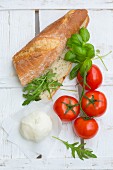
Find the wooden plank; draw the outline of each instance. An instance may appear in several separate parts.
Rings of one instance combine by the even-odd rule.
[[[4,56],[7,56],[9,51],[9,26],[8,22],[9,18],[9,12],[7,11],[0,11],[0,50],[1,48],[0,53],[0,73],[3,73],[3,69],[4,69],[5,70],[7,66],[6,65],[6,61],[7,63],[6,57],[4,60]],[[0,146],[1,144],[0,151],[0,158],[2,158],[7,157],[5,158],[11,158],[10,151],[11,153],[11,145],[9,144],[7,144],[6,140],[4,143],[3,136],[5,136],[5,135],[2,129],[0,127]],[[1,104],[0,111],[0,122],[2,121],[4,117],[3,113],[6,105],[6,102],[5,104],[4,102],[5,106]],[[0,97],[2,99],[4,95],[3,93]],[[6,149],[7,150],[7,154],[8,153],[6,157],[5,153]],[[6,141],[6,145],[5,147],[5,143]],[[4,154],[3,152],[4,149]],[[4,44],[3,42],[4,40]],[[3,67],[2,69],[2,65]]]
[[[10,54],[9,59],[11,63],[12,56],[19,50],[29,41],[35,36],[35,11],[33,10],[24,11],[24,10],[17,11],[13,10],[15,11],[10,11]],[[12,149],[11,156],[12,158],[25,157],[25,155],[20,150],[17,146],[12,144],[12,146],[11,151]],[[12,66],[9,68],[10,74],[12,78],[12,80],[9,80],[15,83],[16,81],[19,87],[20,85],[20,83],[17,77],[17,75],[15,75],[15,71],[10,62],[10,66]],[[15,96],[19,101],[21,100],[22,102],[22,90],[20,89],[15,89],[11,91],[15,94],[12,95]],[[19,107],[17,107],[18,104],[21,108],[21,102],[17,102],[16,101],[17,105],[15,103],[15,110],[14,110],[10,113],[15,113],[15,111],[19,110]],[[13,105],[13,98],[11,103],[10,101],[9,103]],[[19,96],[17,98],[16,94],[17,92]],[[20,92],[21,90],[21,94]]]
[[[15,11],[5,12],[7,13],[7,17],[2,17],[2,11],[0,11],[0,19],[1,17],[0,24],[0,45],[1,49],[0,54],[1,59],[0,62],[0,87],[21,87],[13,66],[12,63],[12,56],[32,39],[35,35],[35,12],[34,10],[30,10],[24,11],[23,10],[17,11],[13,10]]]
[[[4,75],[4,72],[7,68],[8,67],[6,63],[7,63],[7,57],[9,54],[9,12],[7,11],[0,11],[0,50],[1,48],[0,53],[0,71],[1,77],[3,73]],[[3,84],[3,81],[0,80],[0,84]]]
[[[7,74],[9,74],[9,71],[12,70],[11,65],[11,59],[12,55],[24,45],[31,37],[29,37],[28,34],[32,37],[31,32],[32,34],[34,33],[34,29],[33,29],[35,25],[34,22],[34,18],[32,12],[30,16],[30,11],[11,11],[9,15],[9,23],[10,21],[9,28],[9,37],[6,39],[10,39],[11,37],[11,41],[8,42],[9,47],[9,51],[6,60],[9,60],[9,63],[6,63],[10,65],[10,66],[7,71]],[[7,80],[7,83],[9,82],[8,86],[2,86],[0,98],[0,101],[2,106],[0,109],[2,120],[6,117],[8,116],[12,116],[13,113],[19,109],[22,103],[22,89],[20,88],[12,89],[13,86],[14,88],[14,85],[10,83],[15,78],[15,82],[17,81],[15,75],[13,79]],[[2,145],[0,152],[1,156],[3,159],[8,158],[17,158],[24,157],[24,155],[20,152],[19,148],[14,145],[13,145],[6,141],[5,136],[6,138],[6,134],[1,129],[1,147]],[[64,139],[69,137],[71,142],[78,138],[74,137],[72,128],[71,124],[67,124],[69,125],[64,125],[63,128],[61,137]],[[61,156],[59,157],[64,157],[67,153],[66,148],[64,147],[58,147],[63,144],[58,142],[54,151],[53,152],[55,157]],[[12,88],[10,89],[4,89],[3,87],[10,87]],[[6,100],[8,102],[7,107],[5,107],[6,103],[5,104]],[[33,26],[32,30],[31,28],[27,29],[28,26],[31,27]],[[21,21],[21,16],[23,16],[22,19]],[[19,84],[18,82],[17,86],[18,88],[18,84]],[[17,37],[14,36],[17,35]],[[4,76],[5,78],[3,79],[7,78]],[[15,100],[16,104],[14,102]],[[28,19],[25,18],[27,17]],[[4,111],[3,109],[4,107]]]
[[[99,118],[96,118],[97,121],[99,125],[99,131],[97,135],[93,138],[89,140],[84,141],[87,143],[87,147],[92,148],[93,148],[93,149],[99,158],[100,157],[113,157],[113,151],[112,142],[111,142],[113,139],[113,126],[112,119],[113,121],[112,106],[112,102],[113,90],[113,86],[111,87],[106,86],[104,87],[100,87],[98,90],[102,91],[106,96],[108,102],[106,114]]]
[[[33,10],[27,10],[29,11],[22,10],[14,11],[16,10],[12,11],[10,11],[10,55],[12,56],[19,50],[35,36],[35,11]]]
[[[29,41],[34,37],[35,33],[34,15],[34,11],[24,11],[15,11],[11,11],[11,12],[8,17],[10,18],[10,25],[7,18],[7,23],[4,25],[5,29],[4,30],[2,25],[3,24],[0,25],[2,31],[3,29],[4,33],[3,35],[1,30],[1,37],[2,36],[4,35],[7,27],[6,24],[10,27],[10,31],[1,40],[3,41],[2,45],[2,49],[8,49],[3,51],[1,55],[2,57],[0,63],[1,67],[0,68],[0,87],[7,87],[5,88],[14,87],[21,87],[20,83],[17,77],[14,69],[12,65],[12,56],[20,49]],[[89,29],[91,33],[91,42],[95,44],[96,48],[99,48],[102,52],[103,54],[108,52],[111,50],[113,51],[112,37],[111,34],[113,29],[113,25],[111,21],[113,20],[113,11],[109,10],[100,10],[102,11],[97,10],[93,10],[93,11],[89,10],[90,20]],[[54,21],[63,15],[68,11],[66,10],[40,10],[39,13],[40,26],[40,30],[41,30]],[[96,61],[95,59],[94,63],[97,63],[100,67],[102,71],[104,76],[104,80],[103,85],[113,85],[113,69],[112,65],[109,65],[109,61],[112,64],[113,60],[112,54],[105,58],[105,62],[109,70],[107,73],[105,69],[99,60]],[[105,25],[104,22],[101,22],[104,16],[105,16]],[[5,42],[5,40],[11,38],[10,41]],[[22,19],[21,20],[21,15],[23,15]]]
[[[17,51],[24,45],[32,38],[34,37],[35,33],[35,11],[31,10],[26,11],[20,10],[22,11],[9,11],[11,12],[5,11],[0,11],[0,45],[1,49],[0,54],[1,59],[0,62],[0,87],[7,87],[7,86],[12,88],[13,83],[20,86],[20,84],[13,68],[12,63],[12,55]],[[19,102],[17,101],[22,100],[22,97],[22,92],[21,88],[16,88],[18,89],[11,89],[13,90],[7,89],[0,89],[1,93],[0,98],[1,105],[0,110],[0,114],[1,120],[8,116],[12,116],[12,114],[20,108],[15,104],[14,103],[14,99],[19,105]],[[15,157],[15,158],[20,157],[25,157],[23,153],[19,150],[19,148],[14,145],[10,144],[5,138],[6,136],[5,131],[4,133],[2,129],[0,129],[0,141],[1,145],[0,150],[0,158],[7,159]],[[10,80],[9,76],[10,77],[12,78]],[[21,101],[20,103],[20,107],[21,105]]]
[[[111,157],[101,157],[103,158],[93,159],[86,160],[84,161],[79,160],[81,159],[63,158],[65,159],[60,158],[54,159],[56,158],[44,159],[36,159],[30,160],[26,159],[4,160],[0,160],[1,169],[0,170],[23,170],[21,169],[28,170],[32,169],[35,170],[69,170],[80,170],[84,169],[91,170],[98,169],[98,170],[102,169],[106,169],[108,170],[113,169],[113,158]]]
[[[100,119],[98,119],[98,121],[101,125],[100,126],[100,132],[97,137],[91,140],[87,141],[87,146],[91,148],[93,148],[94,152],[98,155],[98,159],[92,159],[83,161],[83,162],[77,159],[65,158],[64,160],[64,156],[69,156],[70,152],[67,155],[67,151],[62,149],[65,147],[63,145],[58,143],[59,147],[55,147],[55,153],[53,150],[53,155],[54,159],[52,158],[44,160],[44,159],[37,160],[33,160],[29,161],[28,159],[20,159],[7,160],[10,158],[24,158],[24,155],[20,152],[18,148],[13,145],[8,144],[6,140],[5,139],[5,132],[4,134],[2,130],[0,130],[0,137],[1,135],[0,142],[1,145],[0,150],[0,159],[3,158],[0,161],[0,170],[7,170],[12,169],[16,170],[25,169],[25,170],[32,169],[37,169],[38,167],[38,170],[47,169],[57,169],[113,169],[113,157],[112,152],[113,152],[111,144],[112,138],[113,131],[112,124],[112,116],[111,109],[112,111],[111,105],[112,107],[111,101],[112,101],[110,96],[112,96],[111,92],[113,91],[111,87],[101,87],[100,90],[102,90],[107,96],[109,105],[108,108],[108,115],[106,115]],[[21,108],[22,97],[21,96],[21,89],[17,88],[18,89],[1,89],[0,92],[0,102],[2,107],[0,107],[0,116],[1,120],[10,115],[11,116],[16,111]],[[111,46],[111,37],[109,41],[107,38],[107,43],[110,43]],[[66,133],[67,128],[65,125],[63,129]],[[7,18],[8,18],[8,14],[6,13],[7,14],[2,14]],[[108,17],[113,14],[109,14],[111,15],[107,15],[107,18]],[[98,47],[101,41],[102,40],[98,40],[100,41],[98,45]],[[104,32],[102,32],[102,35],[104,35]],[[96,37],[95,39],[93,38],[96,42]],[[72,131],[70,129],[68,132]],[[64,138],[66,137],[64,133]],[[92,29],[96,29],[96,26],[95,28]],[[5,48],[8,49],[9,47]],[[108,30],[111,31],[111,29]],[[103,18],[102,16],[101,19]],[[107,136],[106,138],[104,137]]]
[[[13,115],[15,112],[16,111],[20,109],[21,108],[22,108],[21,104],[22,100],[22,95],[20,87],[19,89],[0,89],[0,101],[1,105],[0,110],[0,122],[1,124],[3,120],[8,117]],[[0,127],[0,146],[1,144],[0,151],[0,159],[10,159],[14,157],[16,158],[20,156],[21,158],[21,154],[23,157],[23,153],[22,155],[21,152],[18,147],[16,147],[6,140],[6,136],[7,136],[5,132]]]
[[[102,50],[102,54],[105,54],[109,52],[109,51],[113,51],[112,35],[113,31],[113,26],[112,22],[113,18],[113,11],[111,10],[89,10],[90,22],[88,26],[91,36],[91,41],[95,46],[96,49],[100,49],[101,52]],[[39,13],[40,27],[41,31],[43,29],[49,24],[53,22],[60,17],[65,14],[68,10],[40,10]],[[108,71],[106,71],[104,67],[100,61],[98,60],[94,60],[93,62],[99,66],[103,74],[104,82],[103,80],[103,85],[108,85],[112,86],[113,84],[113,73],[112,75],[113,69],[112,64],[109,63],[113,63],[113,55],[112,53],[103,60],[105,61],[107,68],[108,66]],[[104,17],[104,21],[103,23],[103,19]]]
[[[0,107],[0,112],[1,120],[4,120],[6,117],[14,115],[15,113],[16,112],[22,108],[23,108],[22,104],[24,99],[22,96],[22,89],[20,88],[15,88],[13,89],[0,89],[0,102],[2,107]],[[17,146],[13,145],[12,145],[8,142],[6,142],[6,136],[5,132],[1,129],[0,133],[1,137],[1,141],[0,142],[2,147],[0,147],[0,152],[1,158],[5,159],[9,154],[9,157],[7,158],[20,158],[24,157],[24,156]],[[51,148],[51,154],[48,156],[53,158],[53,157],[57,158],[62,157],[60,158],[70,157],[72,157],[71,156],[70,152],[67,152],[67,149],[62,144],[62,143],[56,140],[56,144],[55,147]],[[60,138],[66,140],[68,139],[71,143],[75,141],[80,141],[79,138],[74,135],[72,127],[72,123],[68,123],[70,124],[64,124],[60,135]],[[74,92],[74,96],[76,95],[77,98],[78,94]],[[57,93],[55,98],[54,96],[54,99],[56,99],[58,95]],[[67,96],[68,95],[71,93],[67,92]],[[6,100],[7,102],[7,107],[5,107],[6,105]],[[63,92],[62,93],[63,95]]]
[[[72,123],[67,123],[69,124],[63,124],[63,128],[60,135],[60,138],[65,140],[69,139],[69,142],[74,143],[72,142],[76,141],[80,142],[80,139],[74,135],[72,127]],[[50,156],[53,157],[71,157],[70,152],[67,152],[66,148],[64,147],[62,147],[62,143],[58,143],[60,142],[58,141]],[[42,31],[42,30],[45,26],[46,24],[46,26],[51,23],[51,19],[53,19],[52,23],[55,19],[51,16],[52,17],[47,17],[47,19],[46,21],[45,15],[47,15],[47,13],[43,13],[42,15],[41,11],[39,11],[39,15],[40,27],[40,31]],[[53,103],[59,96],[59,95],[56,94],[53,98]],[[59,18],[58,12],[57,14],[56,11],[57,10],[53,11],[55,16],[57,17],[55,18]],[[66,92],[62,91],[60,91],[60,92],[60,96],[63,95],[65,94],[66,96]],[[77,93],[73,95],[76,96],[77,96],[78,99],[78,93]],[[62,10],[59,10],[59,13],[62,13]],[[68,96],[71,93],[67,93]],[[43,19],[44,17],[44,21]]]
[[[86,142],[88,147],[93,149],[96,154],[100,157],[108,157],[113,156],[113,152],[112,145],[109,141],[113,138],[112,136],[113,132],[112,119],[113,119],[111,99],[113,89],[112,85],[113,76],[112,72],[113,72],[112,64],[109,63],[113,63],[113,58],[111,53],[111,55],[105,58],[104,60],[109,70],[110,71],[106,72],[104,67],[103,66],[99,60],[93,62],[100,66],[100,68],[103,74],[104,78],[103,86],[100,87],[100,90],[104,92],[108,100],[108,109],[106,113],[106,115],[101,118],[98,119],[98,121],[100,125],[100,131],[96,137]],[[113,11],[103,10],[105,11],[100,10],[102,11],[92,10],[94,11],[89,10],[90,19],[90,23],[88,27],[91,33],[91,42],[95,44],[97,49],[99,48],[103,53],[113,50],[112,40],[113,26],[112,21],[111,23],[113,16]],[[47,26],[46,21],[47,19],[49,24],[50,23],[54,21],[57,18],[63,15],[68,10],[53,10],[55,11],[49,10],[41,10],[39,11],[40,21],[40,26],[41,30],[45,28]],[[104,148],[104,152],[102,148],[102,146]],[[103,19],[104,16],[104,22],[102,21]],[[53,14],[54,12],[54,16]]]
[[[82,8],[93,9],[112,9],[113,7],[113,1],[111,0],[92,0],[94,1],[88,0],[84,1],[82,0],[78,0],[80,1],[76,0],[72,1],[68,0],[65,0],[65,3],[64,0],[54,0],[56,1],[52,0],[37,0],[39,1],[35,0],[11,0],[9,1],[5,0],[1,0],[0,3],[0,10],[13,9],[70,9],[77,8],[75,9],[79,8],[78,9]]]

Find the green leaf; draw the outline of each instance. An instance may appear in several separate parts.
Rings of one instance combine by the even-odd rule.
[[[78,143],[80,142],[76,142],[70,145],[74,146],[80,144]]]
[[[81,36],[83,41],[86,42],[90,39],[90,34],[88,30],[86,28],[82,27],[79,32],[79,33]]]
[[[77,59],[81,61],[85,61],[84,60],[86,56],[86,49],[84,47],[76,46],[73,45],[72,48],[72,52],[78,56]]]
[[[29,104],[31,102],[29,100],[25,100],[22,105],[24,106]]]
[[[66,46],[71,48],[73,43],[72,44],[72,39],[70,37],[67,41],[66,45],[68,45]]]
[[[63,142],[65,145],[68,151],[69,147],[70,149],[68,142],[63,141]]]
[[[78,157],[82,160],[84,160],[85,157],[85,159],[92,158],[97,158],[97,156],[91,152],[94,152],[89,149],[81,148],[82,145],[77,142],[73,143],[74,144],[69,144],[67,140],[67,142],[63,140],[61,140],[61,139],[54,136],[51,136],[54,138],[60,141],[65,145],[67,149],[71,149],[71,153],[74,159],[75,157],[75,153],[77,153]],[[77,147],[75,146],[78,145]],[[83,145],[85,145],[84,143]]]
[[[93,158],[97,158],[98,157],[94,154],[91,153],[94,152],[86,149],[85,154],[89,157]]]
[[[81,160],[84,160],[80,150],[77,150],[77,154]]]
[[[77,56],[70,51],[68,51],[65,55],[64,60],[72,62],[74,62],[75,56]]]
[[[74,79],[76,77],[81,65],[82,64],[77,64],[71,71],[69,76],[70,80]]]
[[[87,143],[82,143],[84,144],[80,144],[78,147],[79,149],[83,148],[86,144]]]
[[[71,37],[71,41],[75,44],[81,46],[83,41],[82,40],[82,36],[81,38],[80,34],[73,34]]]
[[[73,148],[71,153],[73,157],[74,159],[75,157],[75,150]]]
[[[47,91],[49,92],[51,98],[51,91],[56,89],[60,86],[62,86],[62,84],[57,81],[54,80],[54,78],[56,74],[54,73],[50,70],[51,71],[49,71],[44,75],[40,77],[35,79],[30,83],[26,86],[25,86],[23,90],[25,93],[24,92],[23,96],[26,100],[24,101],[22,105],[27,105],[32,101],[36,101],[40,100],[40,96],[42,92]]]
[[[89,49],[91,50],[88,50],[87,54],[87,58],[91,58],[95,57],[95,50],[93,49]]]
[[[82,157],[86,159],[90,158],[87,156],[87,154],[86,156],[84,152],[82,152]]]
[[[92,60],[90,59],[86,59],[83,63],[83,64],[80,69],[80,73],[82,77],[84,77],[84,73],[89,71],[92,65]]]
[[[39,96],[35,98],[35,101],[37,101],[41,100]]]
[[[56,74],[55,73],[54,74],[51,70],[46,74],[47,80],[51,80],[54,76],[55,77]]]
[[[86,58],[93,58],[95,55],[95,50],[93,45],[89,43],[85,44],[84,48],[85,47],[87,51],[86,54]]]

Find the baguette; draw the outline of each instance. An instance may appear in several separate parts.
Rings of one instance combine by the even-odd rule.
[[[87,10],[83,9],[84,10],[72,10],[70,11],[65,15],[64,16],[53,23],[46,28],[37,36],[32,40],[21,50],[14,55],[13,59],[13,63],[20,81],[23,86],[24,86],[33,80],[34,78],[39,77],[56,61],[57,61],[63,52],[65,48],[67,39],[74,33],[78,32],[81,26],[87,26],[89,19],[88,15]],[[70,69],[70,64],[67,63],[69,69],[66,70],[64,74],[65,76],[60,79],[63,81],[64,77],[69,73]]]
[[[72,64],[71,63],[64,60],[65,53],[67,52],[66,45],[67,40],[73,33],[77,33],[81,27],[85,27],[87,26],[89,21],[89,17],[87,13],[87,10],[83,9],[84,10],[72,10],[70,11],[65,15],[64,16],[53,23],[46,28],[37,36],[32,40],[23,48],[13,56],[13,63],[20,81],[23,86],[31,82],[34,78],[39,77],[44,74],[49,70],[51,69],[55,74],[56,72],[55,78],[58,82],[62,83],[63,81],[69,73],[72,66]],[[42,99],[46,98],[50,99],[50,95],[47,90],[41,93],[40,98]],[[51,96],[53,96],[58,89],[56,90],[50,91],[51,92]]]
[[[56,72],[56,78],[58,81],[59,82],[62,84],[64,80],[70,72],[72,65],[72,63],[68,62],[63,59],[65,55],[65,54],[67,51],[66,47],[65,50],[64,50],[62,55],[61,55],[57,61],[56,61],[51,65],[50,69],[52,69],[55,74]],[[44,92],[40,95],[41,100],[42,99],[50,99],[50,93],[49,95],[48,91],[46,91]],[[89,17],[87,17],[83,24],[80,26],[80,28],[85,27],[87,27],[89,21]],[[54,95],[59,88],[59,87],[55,90],[51,91],[51,97]]]

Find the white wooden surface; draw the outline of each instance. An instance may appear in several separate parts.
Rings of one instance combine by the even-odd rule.
[[[112,41],[113,33],[113,4],[112,0],[99,0],[91,1],[87,0],[87,2],[81,0],[77,1],[63,0],[59,1],[47,0],[40,1],[32,0],[19,0],[21,1],[13,0],[0,0],[0,124],[5,117],[11,116],[22,107],[21,104],[23,100],[22,95],[22,89],[19,82],[12,65],[11,59],[13,54],[20,49],[31,39],[35,36],[35,9],[41,9],[39,12],[40,30],[67,12],[67,10],[42,10],[43,9],[59,9],[82,8],[88,8],[90,17],[89,29],[91,33],[91,42],[104,53],[105,53],[111,50],[113,51],[113,39]],[[40,170],[45,169],[49,170],[50,169],[54,170],[67,169],[113,169],[113,149],[112,145],[113,137],[113,126],[112,119],[113,121],[112,106],[113,80],[113,69],[112,65],[113,61],[113,54],[112,54],[104,60],[110,71],[106,72],[103,66],[98,60],[93,62],[98,64],[102,71],[104,76],[103,86],[99,89],[106,94],[108,101],[108,108],[106,113],[103,117],[98,119],[100,130],[97,136],[91,140],[87,140],[87,147],[92,148],[99,158],[93,159],[83,161],[76,159],[71,158],[70,152],[67,152],[65,148],[61,143],[57,142],[52,154],[50,158],[37,160],[38,159],[28,160],[19,148],[10,142],[6,141],[6,135],[4,131],[0,128],[0,170],[23,170],[36,169]],[[69,125],[64,125],[61,135],[66,140],[69,136],[69,141],[80,140],[71,134],[73,134],[70,123]],[[15,10],[20,9],[22,10]],[[105,10],[98,10],[103,9]]]
[[[9,0],[11,1],[5,0],[0,0],[0,8],[1,10],[12,9],[78,9],[82,8],[95,9],[113,9],[113,1],[111,0],[78,0],[80,1],[76,0],[64,0],[66,1],[62,0]]]

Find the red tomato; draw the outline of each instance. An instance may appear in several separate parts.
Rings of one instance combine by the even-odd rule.
[[[62,121],[66,122],[74,120],[78,115],[80,113],[80,109],[77,99],[73,98],[75,97],[67,96],[62,96],[58,98],[55,102],[53,108],[56,113],[60,118]]]
[[[82,99],[81,105],[83,110],[88,116],[93,117],[93,116],[98,117],[104,114],[106,110],[107,106],[107,100],[105,96],[102,92],[96,91],[90,91],[86,92]]]
[[[88,90],[94,90],[98,88],[101,84],[103,79],[102,74],[100,70],[97,66],[93,64],[91,68],[88,72],[86,78],[86,82],[89,86],[89,88],[86,84],[85,89]],[[80,71],[77,76],[78,81],[83,87],[83,78],[80,74]]]
[[[77,118],[74,122],[74,125],[73,126],[75,134],[81,138],[85,139],[89,139],[93,137],[97,134],[98,130],[98,128],[99,128],[97,123],[95,119],[91,119],[87,120],[81,117]]]

